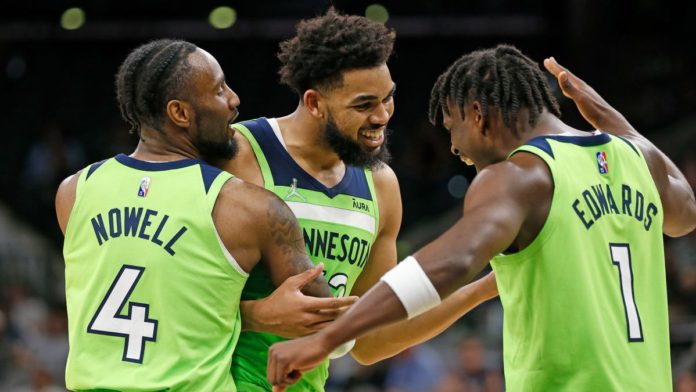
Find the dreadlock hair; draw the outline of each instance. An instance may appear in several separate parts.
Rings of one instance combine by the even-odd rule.
[[[279,72],[281,83],[286,84],[301,97],[306,90],[312,88],[322,88],[329,89],[340,86],[342,82],[342,73],[349,70],[375,67],[386,62],[391,54],[395,38],[394,31],[377,22],[372,21],[362,16],[345,15],[341,14],[331,7],[325,15],[302,21],[298,24],[296,36],[280,43],[280,51],[278,55],[281,65]]]
[[[132,51],[121,65],[115,78],[117,101],[123,118],[130,126],[130,133],[137,133],[140,138],[143,124],[158,129],[164,119],[166,103],[176,95],[183,92],[191,67],[187,59],[188,55],[196,50],[196,45],[185,41],[166,39],[159,39],[140,46]]]
[[[465,102],[475,100],[480,103],[483,116],[486,120],[489,107],[496,107],[501,111],[504,124],[516,133],[517,116],[521,108],[529,109],[529,124],[533,126],[544,109],[559,117],[561,113],[557,102],[551,91],[546,78],[537,64],[512,45],[501,45],[494,48],[474,51],[461,57],[450,66],[437,80],[431,91],[429,106],[429,121],[436,126],[439,111],[443,111],[448,114],[447,99],[451,98],[458,106],[463,117]]]

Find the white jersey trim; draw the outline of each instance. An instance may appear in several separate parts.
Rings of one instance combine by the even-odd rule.
[[[218,232],[216,228],[214,228],[214,231],[219,244],[222,251],[228,261],[232,267],[244,277],[248,277],[249,273],[243,270],[243,269],[238,263],[234,257],[228,250],[222,241]]]
[[[343,209],[334,207],[290,201],[285,201],[298,219],[305,219],[349,226],[363,230],[373,235],[375,234],[375,218],[371,216],[361,212]]]
[[[276,118],[271,118],[267,119],[277,138],[285,150],[287,151],[287,147],[285,143],[280,129],[279,124]]]

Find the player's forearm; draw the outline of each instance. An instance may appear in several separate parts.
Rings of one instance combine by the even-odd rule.
[[[603,100],[594,108],[597,112],[590,118],[586,118],[597,130],[605,131],[618,136],[637,136],[639,134],[623,115]]]
[[[374,331],[358,339],[355,347],[351,353],[358,362],[364,365],[369,365],[395,355],[408,348],[426,341],[438,335],[469,311],[498,294],[494,274],[490,273],[483,278],[459,289],[446,299],[437,307],[415,318],[389,325]]]
[[[469,221],[462,219],[445,233],[388,272],[345,314],[316,335],[324,347],[333,349],[354,338],[359,338],[381,326],[404,319],[409,315],[413,318],[440,304],[440,299],[449,296],[474,278],[487,262],[504,248],[502,244],[509,244],[512,232],[510,228],[518,227],[513,223],[502,226],[498,216],[491,217],[484,209],[472,210]],[[461,239],[463,230],[467,231],[468,240],[463,244]],[[470,227],[478,227],[472,235]],[[488,237],[496,237],[496,241],[488,241]],[[485,214],[486,220],[481,219]]]
[[[272,331],[273,322],[265,319],[263,309],[263,300],[248,300],[240,302],[240,312],[242,323],[242,331],[267,332]]]
[[[377,328],[396,321],[405,319],[407,315],[405,309],[399,299],[388,285],[383,282],[378,282],[354,305],[344,314],[316,335],[327,343],[327,346],[334,348],[354,338],[359,338]],[[373,310],[379,308],[379,313]]]

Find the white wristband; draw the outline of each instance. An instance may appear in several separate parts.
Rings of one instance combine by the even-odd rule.
[[[388,284],[397,296],[406,310],[409,319],[415,317],[440,304],[441,298],[430,280],[414,257],[409,256],[392,269],[382,276],[380,280]]]
[[[335,349],[329,354],[328,358],[331,359],[335,359],[343,356],[350,352],[354,346],[356,342],[356,338],[346,342],[342,344]]]

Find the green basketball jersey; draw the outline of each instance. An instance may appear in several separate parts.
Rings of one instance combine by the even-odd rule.
[[[253,149],[262,172],[265,187],[285,200],[297,218],[302,228],[308,254],[314,263],[323,262],[325,278],[335,296],[348,295],[366,263],[379,226],[377,202],[370,169],[347,165],[344,177],[340,183],[331,188],[327,188],[307,173],[294,161],[285,148],[275,119],[261,118],[237,124],[235,128],[247,138]],[[267,355],[269,346],[284,339],[274,335],[255,332],[242,332],[238,346],[234,353],[232,372],[240,390],[244,390],[244,385],[255,385],[270,391],[272,386],[266,380]],[[242,299],[256,299],[268,296],[274,288],[266,271],[259,265],[251,273],[242,295]],[[312,371],[305,373],[300,381],[291,387],[288,391],[323,391],[328,374],[328,361]]]
[[[546,136],[535,138],[516,150],[533,153],[545,161],[553,175],[554,189],[549,215],[537,238],[519,253],[497,256],[492,262],[504,311],[504,365],[507,391],[668,391],[672,389],[668,328],[668,320],[662,226],[663,212],[660,198],[644,158],[638,148],[624,139],[600,133],[587,137]]]
[[[156,163],[140,161],[124,155],[119,156],[91,165],[80,174],[76,192],[76,198],[67,226],[64,247],[66,288],[70,348],[66,371],[66,385],[71,390],[104,389],[126,391],[146,390],[197,391],[236,391],[230,372],[231,357],[241,329],[239,306],[241,291],[248,276],[227,251],[218,236],[211,214],[220,189],[231,175],[195,160]]]

